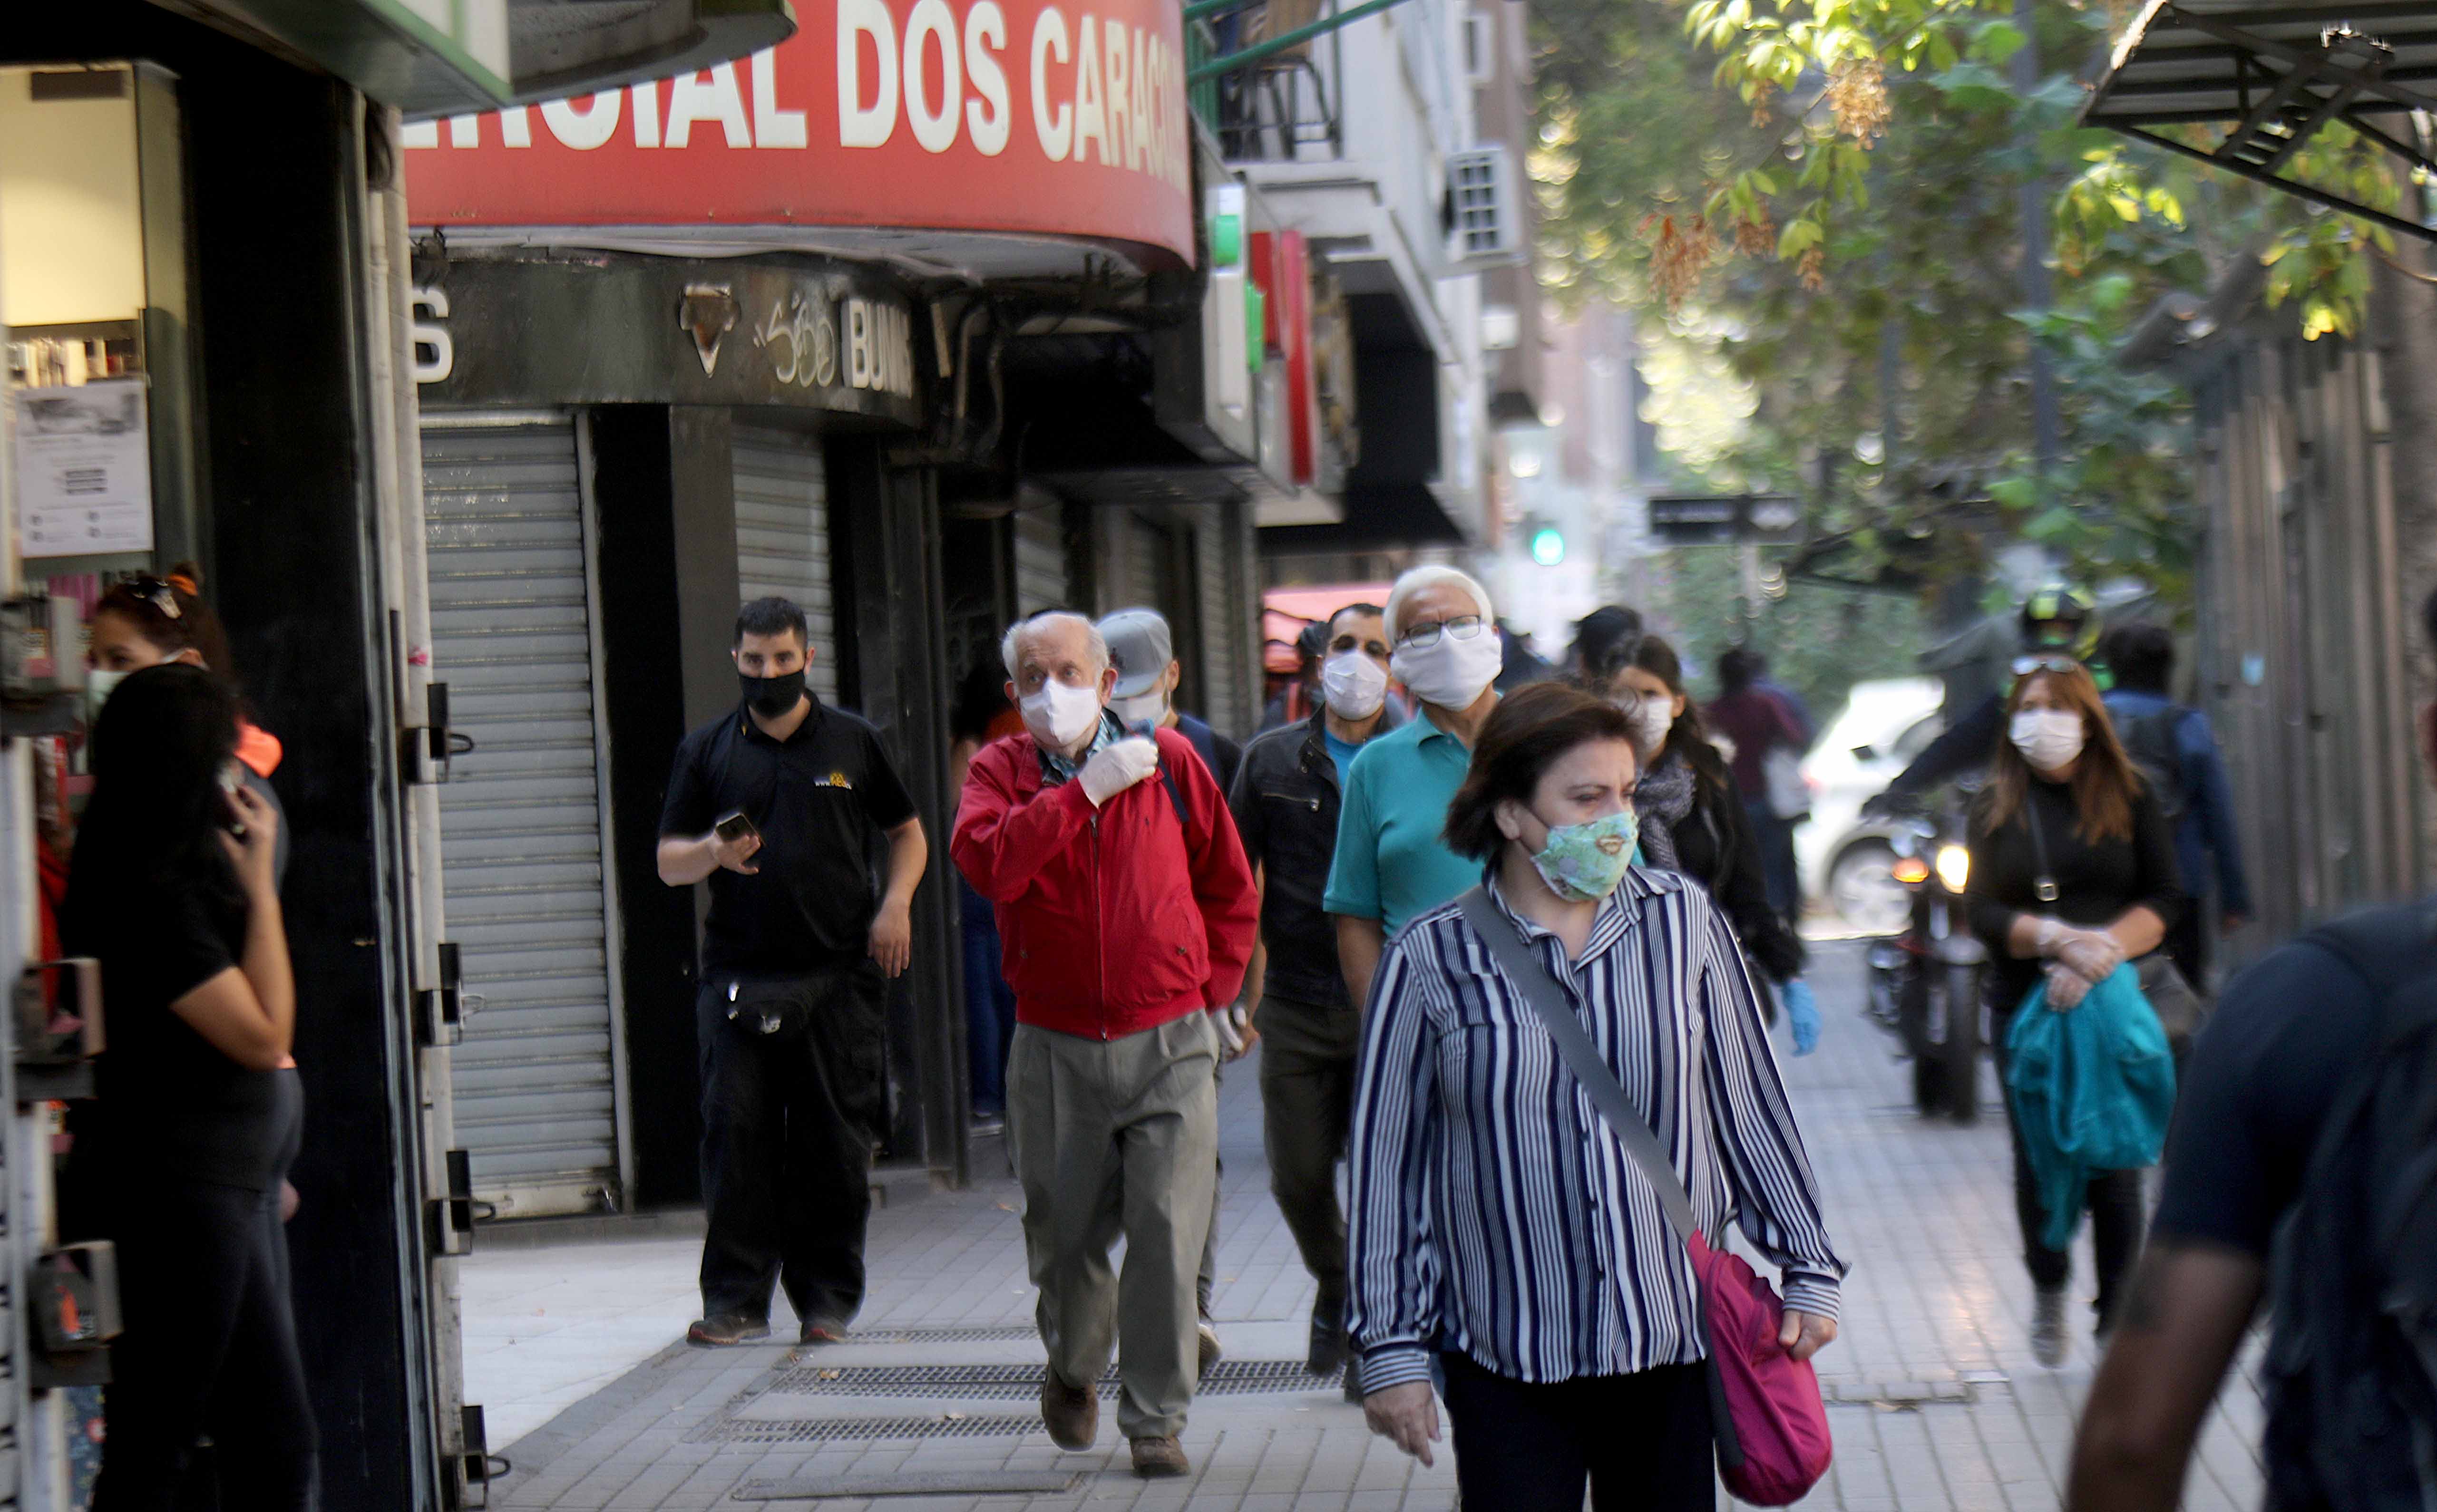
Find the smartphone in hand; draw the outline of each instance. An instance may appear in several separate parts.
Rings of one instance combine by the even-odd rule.
[[[734,810],[716,819],[713,831],[723,840],[732,844],[739,843],[747,839],[758,836],[758,828],[742,810]]]

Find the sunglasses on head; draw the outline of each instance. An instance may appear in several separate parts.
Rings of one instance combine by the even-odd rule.
[[[2042,672],[2067,674],[2077,670],[2084,669],[2081,663],[2068,655],[2026,655],[2016,658],[2010,666],[2014,677],[2019,679]]]
[[[168,580],[146,574],[138,574],[121,581],[117,586],[150,605],[166,617],[174,620],[183,617],[177,600],[177,585]]]

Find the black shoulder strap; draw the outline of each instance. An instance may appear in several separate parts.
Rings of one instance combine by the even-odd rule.
[[[1187,808],[1179,785],[1167,764],[1163,760],[1160,770],[1163,782],[1166,787],[1180,826],[1189,835],[1190,826],[1187,815]]]
[[[2415,903],[2364,911],[2319,927],[2306,937],[2346,961],[2370,985],[2380,1004],[2381,1044],[2402,1026],[2394,1021],[2393,1009],[2406,987],[2437,976],[2437,896]]]

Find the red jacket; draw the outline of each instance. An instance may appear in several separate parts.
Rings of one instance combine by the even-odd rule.
[[[1166,728],[1156,733],[1162,770],[1095,808],[1078,780],[1045,788],[1039,754],[1030,735],[1002,737],[973,756],[952,836],[951,856],[973,887],[994,902],[1003,940],[1003,970],[1016,997],[1019,1022],[1102,1040],[1128,1035],[1236,999],[1257,936],[1258,897],[1232,817],[1212,775],[1184,737]],[[1170,780],[1185,812],[1181,826]]]

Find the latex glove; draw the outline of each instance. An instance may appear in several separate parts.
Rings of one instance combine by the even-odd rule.
[[[1148,738],[1135,737],[1117,740],[1092,756],[1083,767],[1078,778],[1087,796],[1096,808],[1155,773],[1158,766],[1158,746]]]
[[[2103,981],[2124,963],[2125,953],[2113,938],[2099,930],[2077,931],[2065,939],[2056,953],[2056,960],[2090,983]]]
[[[1251,1025],[1251,1013],[1246,1007],[1239,1003],[1214,1008],[1210,1011],[1222,1043],[1222,1062],[1232,1062],[1242,1057],[1252,1047],[1258,1035]]]
[[[1821,1022],[1815,994],[1804,979],[1795,979],[1784,983],[1780,990],[1780,997],[1784,1005],[1797,1056],[1807,1056],[1817,1048]]]
[[[2047,1004],[2051,1011],[2067,1012],[2078,1006],[2087,996],[2093,984],[2071,968],[2060,965],[2051,966],[2046,974]]]

